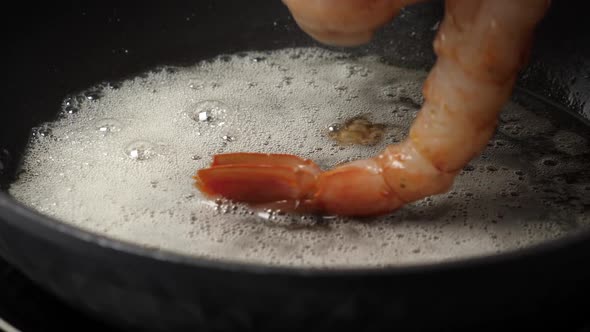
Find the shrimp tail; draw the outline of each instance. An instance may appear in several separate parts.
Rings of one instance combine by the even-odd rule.
[[[209,168],[198,170],[194,177],[195,184],[205,195],[212,197],[221,197],[253,205],[261,205],[279,207],[285,210],[301,210],[310,211],[310,206],[308,202],[315,191],[317,175],[322,171],[314,162],[293,155],[279,154],[245,153],[216,154]]]
[[[382,214],[400,207],[405,203],[387,183],[382,174],[383,170],[377,162],[363,161],[355,162],[324,172],[313,162],[293,155],[250,153],[235,153],[216,155],[210,167],[197,171],[194,177],[196,186],[205,194],[212,198],[220,197],[248,204],[253,208],[260,207],[278,209],[288,212],[307,213],[328,213],[338,215],[361,216],[369,216]]]

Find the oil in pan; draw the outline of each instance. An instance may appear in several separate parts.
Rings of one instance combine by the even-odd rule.
[[[344,267],[402,265],[455,259],[516,249],[579,230],[590,225],[590,152],[587,130],[572,129],[569,125],[574,119],[562,112],[557,121],[514,102],[507,103],[501,115],[498,129],[485,151],[464,168],[448,193],[424,199],[389,215],[372,219],[334,218],[290,215],[271,211],[256,212],[244,206],[220,200],[213,202],[201,196],[191,177],[195,171],[208,165],[213,154],[228,152],[289,153],[312,159],[325,169],[352,160],[371,157],[387,145],[403,140],[423,101],[420,90],[428,72],[401,68],[382,63],[377,56],[353,57],[316,48],[302,48],[221,56],[186,68],[162,68],[122,82],[96,86],[66,100],[60,118],[35,131],[19,179],[11,185],[10,194],[32,208],[70,224],[128,242],[186,254],[223,260],[312,267]],[[367,131],[343,131],[353,124]]]

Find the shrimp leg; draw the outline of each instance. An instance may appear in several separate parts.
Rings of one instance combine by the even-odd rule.
[[[321,171],[313,162],[301,159],[289,159],[288,167],[283,161],[286,155],[233,154],[230,165],[212,164],[210,168],[199,170],[195,176],[201,190],[209,195],[219,195],[245,202],[262,203],[271,205],[277,202],[291,202],[292,210],[297,211],[300,206],[323,213],[347,216],[373,216],[392,212],[404,205],[429,196],[448,192],[461,169],[484,149],[495,130],[499,113],[510,96],[520,69],[526,64],[535,28],[545,14],[550,4],[550,0],[447,0],[445,4],[445,16],[433,44],[437,59],[423,86],[424,102],[405,139],[400,143],[391,145],[372,158],[350,162],[327,171]],[[315,38],[326,43],[353,45],[365,42],[376,28],[389,17],[377,9],[393,12],[412,1],[378,0],[374,1],[352,0],[337,0],[284,0],[296,16],[299,24]],[[266,193],[261,193],[269,189],[251,185],[253,181],[282,184]],[[271,168],[274,172],[260,172],[260,168]]]

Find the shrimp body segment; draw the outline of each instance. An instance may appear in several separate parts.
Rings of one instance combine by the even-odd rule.
[[[238,153],[216,156],[211,167],[199,170],[195,176],[197,187],[207,195],[222,196],[242,202],[272,207],[281,206],[287,210],[306,211],[349,216],[371,216],[389,213],[411,202],[448,191],[460,170],[484,149],[495,130],[499,113],[510,96],[519,71],[526,62],[534,30],[549,6],[549,0],[446,0],[445,15],[434,42],[434,51],[438,57],[423,86],[424,102],[404,141],[389,146],[372,158],[354,161],[324,172],[312,162],[295,156],[275,154]],[[371,11],[377,9],[396,11],[400,4],[412,1],[378,0],[285,0],[297,17],[322,40],[356,43],[359,31],[373,31],[384,16]],[[357,12],[360,18],[356,19],[352,10],[365,9]],[[326,9],[333,5],[334,16]]]

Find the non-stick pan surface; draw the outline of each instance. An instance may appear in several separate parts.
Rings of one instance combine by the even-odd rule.
[[[577,318],[589,314],[584,306],[575,305],[574,300],[588,298],[590,282],[590,236],[588,232],[514,253],[434,265],[368,270],[346,270],[316,271],[212,262],[144,249],[86,233],[45,217],[18,204],[4,193],[0,193],[0,253],[34,280],[73,305],[116,324],[163,330],[201,328],[209,330],[244,329],[322,330],[347,327],[365,330],[392,329],[411,330],[501,326],[509,320],[529,327],[553,323],[575,323]],[[317,45],[297,28],[286,9],[279,1],[190,1],[163,3],[90,1],[84,3],[54,4],[47,8],[18,4],[13,9],[4,11],[3,21],[4,85],[3,111],[0,118],[0,183],[5,190],[14,177],[32,127],[54,117],[64,96],[97,83],[129,77],[159,65],[188,65],[220,53],[312,45]],[[520,86],[588,117],[590,58],[583,17],[586,12],[582,2],[556,2],[540,31],[531,64],[521,77]],[[435,32],[432,28],[442,15],[440,3],[434,2],[410,8],[379,34],[372,45],[350,51],[383,55],[396,64],[425,69],[435,61],[430,45]],[[410,31],[417,31],[420,38],[409,38]]]

